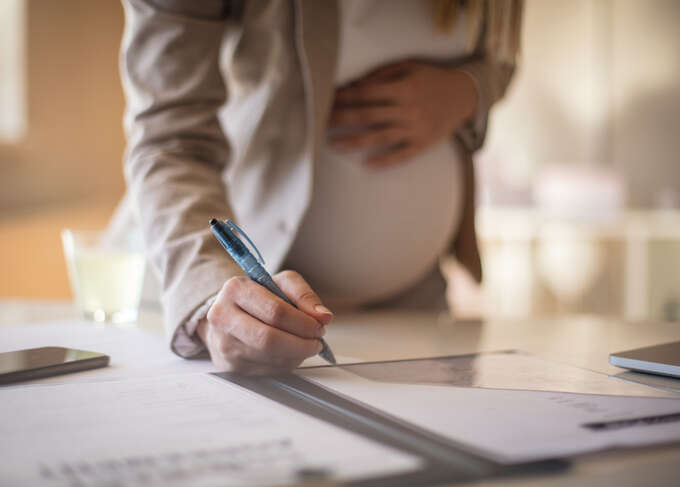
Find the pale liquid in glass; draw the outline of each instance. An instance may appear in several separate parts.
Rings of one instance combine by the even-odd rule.
[[[72,276],[76,301],[86,318],[99,322],[130,323],[136,320],[142,289],[145,266],[145,261],[143,253],[128,251],[77,249],[74,253],[72,261]]]

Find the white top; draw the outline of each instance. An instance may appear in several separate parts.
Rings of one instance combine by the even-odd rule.
[[[447,139],[419,155],[398,165],[379,169],[367,168],[363,163],[365,155],[360,152],[336,152],[329,147],[324,148],[316,166],[312,200],[287,259],[287,265],[301,273],[328,305],[351,306],[383,299],[408,288],[431,269],[448,246],[458,227],[461,213],[462,194],[460,158],[454,144]],[[456,58],[464,53],[465,35],[461,18],[451,36],[437,33],[427,2],[406,0],[344,0],[339,3],[341,13],[339,55],[336,84],[340,86],[365,74],[382,65],[412,58]]]

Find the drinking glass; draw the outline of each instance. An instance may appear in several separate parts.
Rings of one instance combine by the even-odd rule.
[[[99,323],[112,323],[118,325],[133,325],[137,319],[145,272],[145,257],[139,245],[135,245],[131,242],[111,242],[103,231],[80,231],[65,229],[61,235],[72,291],[77,308],[84,318]]]

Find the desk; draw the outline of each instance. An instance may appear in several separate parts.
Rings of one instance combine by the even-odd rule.
[[[417,314],[372,313],[368,314],[338,316],[328,330],[327,339],[337,354],[365,361],[455,354],[508,349],[520,349],[553,360],[609,374],[617,374],[622,371],[608,364],[608,353],[616,351],[680,339],[680,325],[676,323],[628,323],[593,317],[579,317],[514,321],[492,321],[485,323],[453,323],[445,316]],[[580,485],[676,485],[680,474],[680,445],[632,451],[603,453],[576,459],[571,470],[563,474],[528,478],[520,477],[485,481],[474,485]],[[0,337],[4,326],[75,317],[71,304],[66,302],[13,301],[0,301]],[[146,310],[141,314],[140,328],[162,335],[161,314],[156,310]]]

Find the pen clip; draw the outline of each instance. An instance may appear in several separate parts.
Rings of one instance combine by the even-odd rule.
[[[264,260],[261,254],[255,245],[252,241],[235,223],[230,220],[226,220],[225,223],[231,230],[242,237],[241,240],[242,242],[244,238],[249,247],[253,250],[257,257],[256,258],[261,265],[265,264]]]

